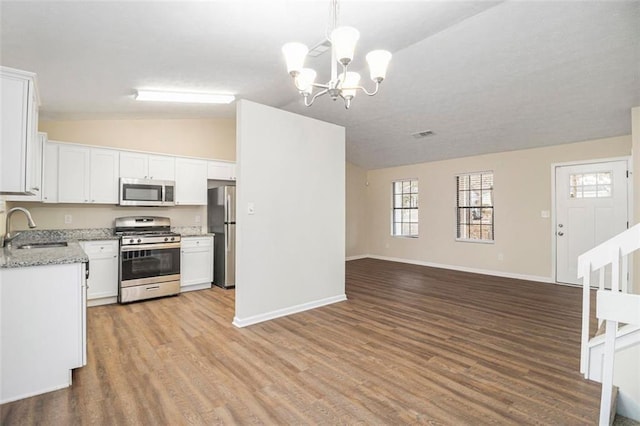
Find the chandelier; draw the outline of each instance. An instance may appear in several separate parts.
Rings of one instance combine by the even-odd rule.
[[[378,92],[379,86],[386,76],[386,71],[392,55],[386,50],[376,50],[369,52],[366,56],[366,60],[369,66],[371,80],[375,83],[375,88],[371,93],[359,85],[360,75],[356,72],[348,71],[348,66],[352,61],[356,44],[359,38],[359,31],[354,28],[345,26],[337,27],[338,1],[332,0],[330,12],[331,30],[327,38],[331,46],[331,74],[330,81],[325,84],[315,83],[317,72],[310,68],[304,68],[304,61],[309,51],[306,45],[296,42],[287,43],[282,48],[286,60],[288,72],[294,80],[295,85],[304,100],[305,106],[310,107],[318,97],[328,94],[334,101],[339,97],[344,100],[345,108],[348,109],[358,90],[369,96],[373,96]],[[338,76],[338,65],[340,65],[342,71]]]

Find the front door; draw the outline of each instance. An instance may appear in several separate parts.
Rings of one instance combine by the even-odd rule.
[[[555,241],[556,245],[556,282],[582,284],[577,278],[577,262],[578,256],[628,228],[628,219],[627,160],[614,161],[555,167],[556,217]]]

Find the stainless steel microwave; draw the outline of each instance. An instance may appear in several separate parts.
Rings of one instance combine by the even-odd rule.
[[[175,201],[174,197],[175,189],[175,181],[138,179],[134,178],[120,178],[120,194],[119,205],[124,206],[175,206]]]

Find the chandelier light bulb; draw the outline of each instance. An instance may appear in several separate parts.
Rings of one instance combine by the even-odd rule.
[[[386,73],[392,54],[385,50],[375,50],[370,52],[366,55],[366,59],[369,66],[371,80],[379,83],[386,77]]]
[[[301,43],[295,42],[291,42],[285,44],[282,48],[283,53],[287,64],[287,70],[289,74],[295,77],[297,75],[301,72],[304,66],[304,61],[307,54],[308,50],[307,46]]]
[[[355,98],[357,89],[360,79],[360,74],[356,72],[346,72],[346,76],[345,73],[340,74],[340,79],[342,82],[341,86],[342,92],[342,96],[347,99]]]
[[[356,44],[360,35],[358,30],[352,27],[343,26],[334,29],[331,33],[331,42],[334,49],[335,49],[336,59],[344,65],[348,65],[353,58]]]
[[[300,72],[296,77],[296,85],[298,89],[302,94],[306,95],[310,95],[313,89],[313,85],[317,74],[315,70],[308,68],[303,68]]]

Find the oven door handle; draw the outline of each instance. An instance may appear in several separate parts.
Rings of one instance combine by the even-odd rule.
[[[182,245],[178,242],[176,243],[163,243],[145,244],[133,245],[121,246],[121,252],[137,251],[142,250],[170,249],[179,249]]]

